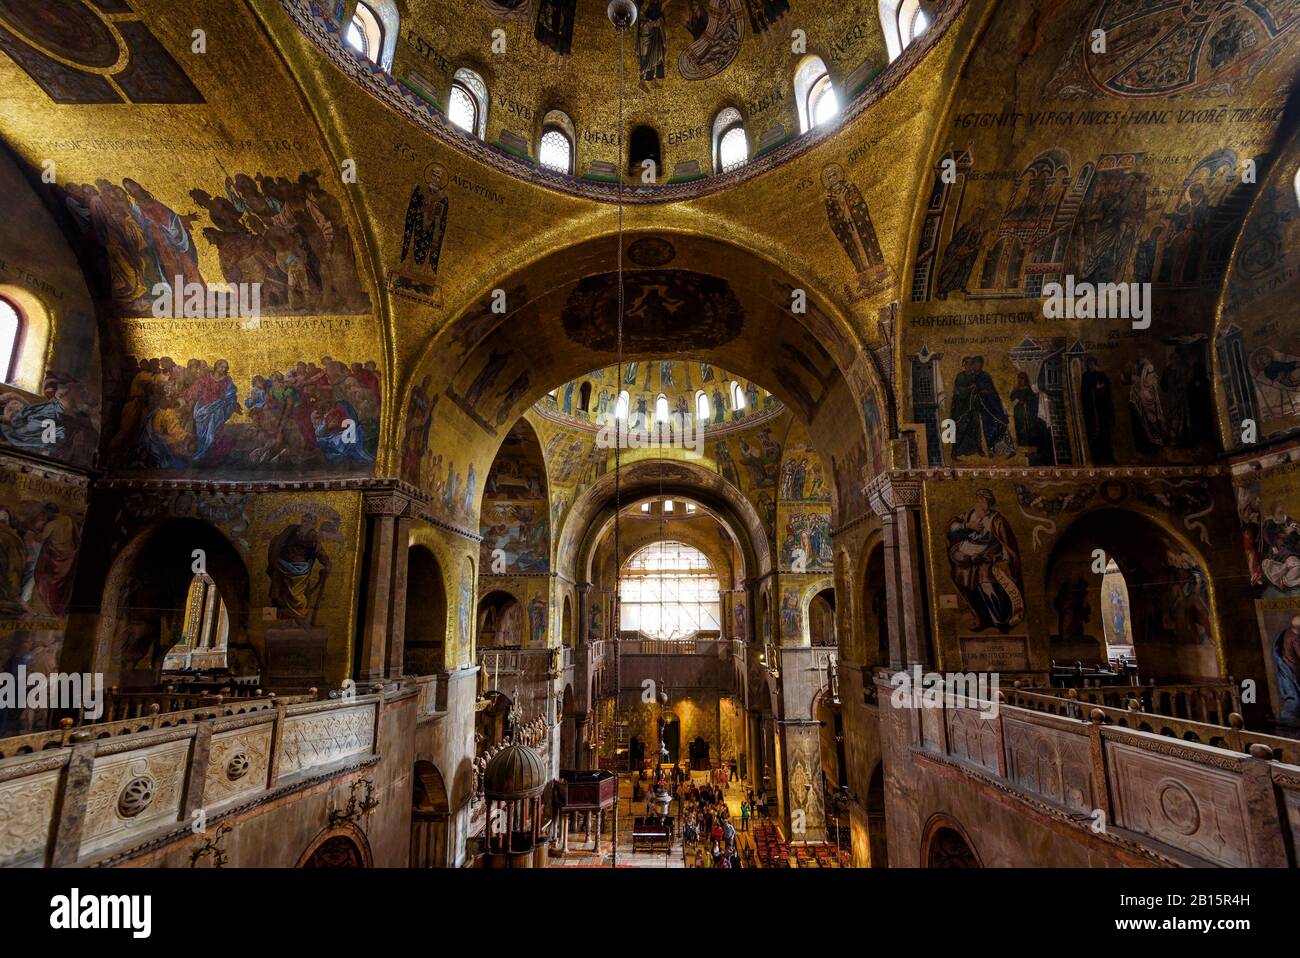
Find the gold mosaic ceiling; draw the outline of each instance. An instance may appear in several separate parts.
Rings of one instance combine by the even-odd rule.
[[[801,132],[790,82],[805,52],[819,55],[844,95],[857,93],[888,64],[876,0],[853,0],[847,3],[774,0],[640,0],[638,22],[621,41],[625,89],[623,123],[625,138],[636,125],[650,125],[659,133],[663,153],[658,184],[687,181],[713,173],[712,126],[719,112],[728,106],[742,113],[752,153],[784,143]],[[483,77],[491,98],[483,141],[532,160],[547,112],[560,109],[572,120],[575,134],[575,174],[590,179],[608,178],[609,166],[621,167],[617,149],[619,36],[607,19],[605,3],[590,0],[408,0],[391,71],[404,87],[445,110],[452,77],[462,67]]]

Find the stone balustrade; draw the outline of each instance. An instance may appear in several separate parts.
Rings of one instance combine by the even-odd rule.
[[[1239,734],[1233,745],[1212,745],[1119,723],[1150,719],[1190,726],[1198,723],[1128,712],[1024,690],[1004,690],[1002,703],[946,701],[933,707],[910,707],[894,704],[886,672],[876,677],[882,720],[888,711],[898,733],[910,738],[912,749],[959,767],[968,775],[1021,798],[1060,821],[1150,859],[1153,864],[1282,867],[1297,865],[1295,843],[1284,840],[1284,834],[1300,835],[1300,772],[1294,745],[1279,746],[1277,738],[1228,728],[1218,732]]]
[[[1224,724],[1195,721],[1130,707],[1131,702],[1142,702],[1138,695],[1144,687],[1127,687],[1129,694],[1121,704],[1110,704],[1113,700],[1107,695],[1104,705],[1084,693],[1102,691],[1098,689],[1044,690],[1002,689],[1007,703],[1035,711],[1082,719],[1094,708],[1098,708],[1110,724],[1248,754],[1252,745],[1261,744],[1269,748],[1277,760],[1300,766],[1300,740],[1247,730],[1243,726],[1239,712],[1228,713]]]
[[[1241,715],[1242,709],[1239,686],[1230,679],[1225,683],[1203,684],[1085,686],[1067,690],[1052,687],[1022,686],[1025,690],[1044,694],[1062,696],[1068,691],[1076,692],[1079,700],[1107,707],[1127,709],[1129,700],[1136,698],[1144,711],[1171,718],[1177,718],[1214,725],[1228,725],[1231,714]]]
[[[315,694],[278,696],[273,693],[265,697],[228,699],[222,696],[202,696],[206,701],[170,710],[162,706],[177,704],[172,697],[155,695],[145,700],[146,708],[126,710],[135,713],[128,717],[112,716],[113,711],[106,707],[104,719],[96,722],[77,725],[70,719],[64,719],[58,729],[29,733],[0,739],[0,759],[58,748],[90,739],[100,740],[189,724],[197,720],[195,716],[206,715],[226,717],[273,709],[278,704],[293,704],[315,701]]]
[[[166,842],[188,835],[194,815],[201,809],[210,827],[231,810],[287,793],[307,783],[378,761],[376,739],[385,692],[329,701],[243,700],[175,713],[157,713],[146,718],[63,729],[44,745],[15,753],[9,739],[0,771],[0,867],[32,865],[67,866],[103,863],[139,846]],[[394,687],[393,694],[410,694]]]

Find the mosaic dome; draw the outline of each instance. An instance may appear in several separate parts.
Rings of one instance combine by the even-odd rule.
[[[778,399],[756,383],[706,363],[694,361],[660,360],[624,363],[621,382],[618,368],[613,366],[591,372],[554,389],[535,404],[534,411],[550,421],[594,432],[612,421],[620,394],[626,392],[631,425],[652,425],[665,407],[675,421],[703,422],[707,435],[750,427],[778,416],[785,408]]]

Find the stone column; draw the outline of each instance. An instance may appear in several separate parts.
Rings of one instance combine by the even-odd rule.
[[[364,681],[400,676],[403,665],[404,630],[408,564],[407,560],[411,521],[407,514],[411,505],[410,499],[396,490],[366,494],[364,501],[364,511],[367,521],[366,545],[369,564],[367,575],[361,652],[356,679]]]
[[[386,667],[391,601],[393,543],[395,534],[395,522],[392,516],[380,515],[369,520],[368,540],[369,566],[366,587],[363,640],[357,678],[365,682],[384,677]]]
[[[405,626],[409,562],[408,564],[411,521],[410,517],[398,517],[395,522],[392,565],[393,583],[390,593],[390,637],[387,676],[391,678],[401,677],[404,665]]]
[[[867,494],[872,510],[881,520],[884,533],[884,554],[888,621],[890,633],[890,667],[897,669],[913,664],[929,664],[934,655],[926,640],[926,611],[922,559],[924,544],[921,538],[920,512],[922,493],[920,478],[911,474],[891,472],[880,473],[868,486]]]

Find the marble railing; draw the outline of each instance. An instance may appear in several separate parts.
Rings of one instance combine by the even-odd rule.
[[[887,677],[877,677],[881,720],[894,723],[915,749],[950,762],[1035,805],[1043,813],[1160,864],[1253,867],[1294,867],[1296,851],[1283,835],[1300,835],[1300,765],[1278,759],[1271,737],[1246,732],[1247,753],[1118,725],[1112,709],[1011,690],[997,707],[946,702],[934,708],[897,707],[892,702]]]
[[[137,847],[184,837],[201,809],[209,829],[231,810],[274,797],[313,779],[343,772],[377,760],[376,739],[383,694],[321,702],[245,701],[123,723],[106,723],[61,731],[67,740],[0,760],[0,867],[88,865],[112,860]],[[167,720],[145,727],[140,721]]]
[[[1123,699],[1124,705],[1112,705],[1108,696],[1102,705],[1084,693],[1102,691],[1098,689],[1042,690],[1002,689],[1006,703],[1035,711],[1081,719],[1085,717],[1095,708],[1100,710],[1110,724],[1248,754],[1253,745],[1265,745],[1279,761],[1300,765],[1300,740],[1245,729],[1239,712],[1228,713],[1226,724],[1195,721],[1130,707],[1133,701],[1141,702],[1137,695],[1143,687],[1128,687],[1130,695]]]
[[[1228,725],[1232,714],[1241,715],[1242,709],[1239,686],[1230,680],[1225,683],[1201,684],[1086,686],[1069,689],[1035,686],[1021,686],[1026,691],[1059,696],[1074,692],[1079,700],[1111,708],[1128,709],[1130,699],[1137,699],[1143,711],[1166,717],[1217,725]]]
[[[113,738],[159,729],[187,725],[206,717],[227,717],[274,709],[277,704],[293,704],[315,701],[315,694],[290,695],[278,697],[273,693],[265,697],[228,699],[221,696],[203,696],[204,702],[186,707],[164,709],[164,705],[178,705],[170,696],[155,696],[140,713],[129,717],[109,716],[113,710],[107,709],[104,720],[77,725],[71,719],[63,718],[58,729],[28,733],[0,739],[0,759],[52,749],[85,741]],[[201,698],[187,695],[186,699]]]
[[[720,639],[627,639],[620,642],[619,650],[621,655],[717,655],[720,648],[728,648],[730,640]]]

